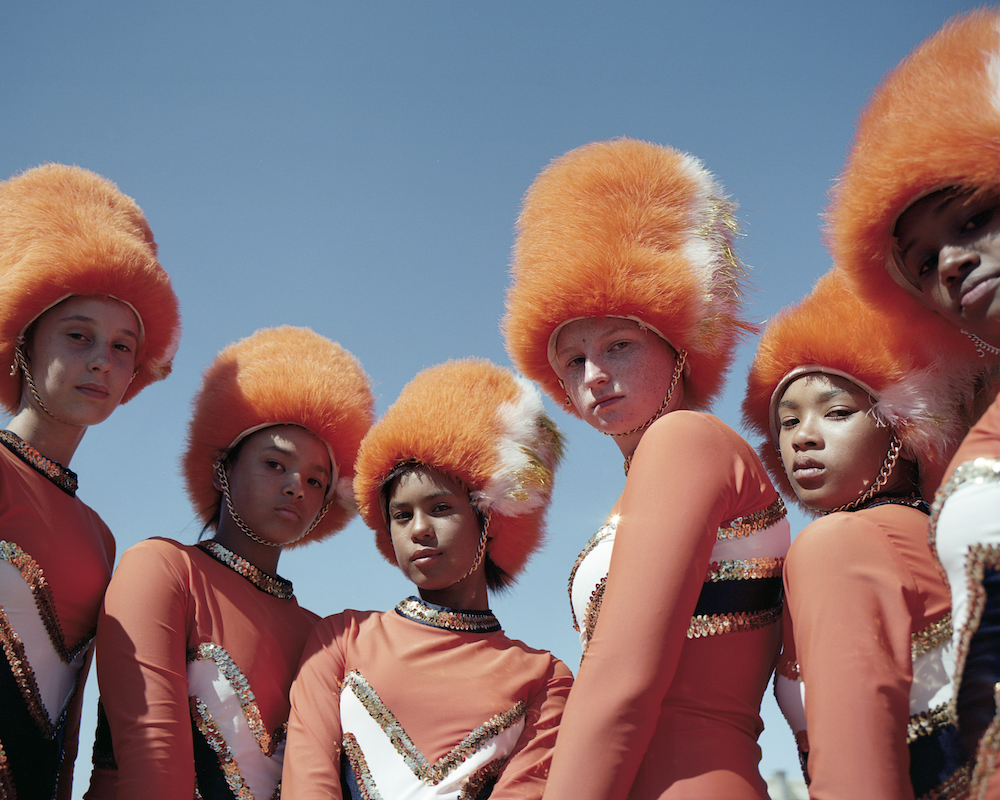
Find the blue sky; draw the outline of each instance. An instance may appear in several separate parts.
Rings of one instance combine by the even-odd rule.
[[[851,140],[856,115],[883,73],[952,15],[977,5],[955,0],[900,0],[832,2],[439,2],[189,2],[158,3],[33,1],[0,7],[0,178],[48,161],[80,164],[112,179],[144,208],[183,306],[184,334],[172,377],[146,391],[86,437],[71,466],[81,474],[81,496],[101,513],[117,536],[120,552],[148,535],[195,541],[199,529],[180,482],[178,460],[199,375],[223,346],[262,327],[286,323],[310,326],[356,353],[373,379],[381,413],[417,371],[450,358],[480,355],[508,365],[498,328],[519,200],[537,172],[553,158],[582,143],[624,135],[678,147],[700,156],[737,200],[746,233],[740,253],[753,268],[752,315],[760,321],[803,295],[830,263],[821,240],[820,215]],[[550,405],[570,441],[550,517],[548,542],[511,593],[493,605],[509,634],[551,650],[576,669],[580,651],[571,625],[565,581],[575,556],[606,514],[625,481],[616,445]],[[301,603],[324,615],[346,608],[388,608],[409,591],[404,578],[378,557],[369,531],[357,520],[331,541],[284,555],[279,570],[293,581]],[[767,693],[762,771],[799,774],[792,738]],[[753,341],[744,347],[716,413],[735,427]],[[96,686],[90,683],[75,795],[86,787]],[[793,532],[805,523],[793,513]]]

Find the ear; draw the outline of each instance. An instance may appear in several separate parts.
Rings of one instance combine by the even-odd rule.
[[[220,477],[220,471],[224,469],[221,461],[216,461],[213,465],[212,482],[213,488],[222,493],[222,485]]]

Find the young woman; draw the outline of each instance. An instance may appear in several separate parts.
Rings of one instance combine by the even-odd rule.
[[[96,776],[90,797],[163,798],[270,798],[278,796],[288,710],[288,693],[304,644],[317,617],[297,605],[290,583],[275,572],[281,549],[322,539],[344,526],[354,510],[351,483],[357,449],[373,418],[373,401],[367,377],[354,357],[335,343],[307,329],[286,327],[260,331],[223,351],[207,371],[196,400],[184,461],[184,476],[195,511],[214,532],[212,538],[192,546],[154,537],[126,551],[109,587],[98,628],[98,675],[117,764],[117,775]]]
[[[539,394],[527,382],[485,361],[467,360],[432,367],[417,375],[364,440],[356,467],[355,490],[363,519],[375,532],[378,550],[416,585],[420,597],[409,597],[387,613],[344,611],[318,624],[308,644],[292,692],[292,707],[283,779],[286,796],[297,798],[541,798],[565,699],[572,681],[568,668],[548,654],[506,637],[489,607],[487,591],[509,586],[540,542],[562,438],[545,414]]]
[[[747,425],[766,439],[759,452],[782,491],[822,518],[807,526],[793,541],[783,569],[786,592],[785,646],[775,685],[779,703],[795,733],[811,798],[960,798],[969,789],[964,753],[948,710],[952,686],[945,665],[950,647],[949,594],[926,540],[929,507],[919,491],[921,468],[946,461],[961,433],[958,410],[963,385],[950,383],[934,366],[934,358],[913,348],[903,319],[869,310],[847,289],[842,275],[834,272],[821,279],[808,299],[772,319],[762,338],[750,375],[744,409]]]
[[[831,240],[835,256],[853,279],[857,291],[874,305],[904,308],[912,334],[934,344],[948,363],[961,370],[978,361],[987,388],[970,402],[972,419],[996,390],[996,366],[1000,361],[1000,116],[995,67],[1000,51],[1000,12],[980,10],[955,19],[914,51],[882,84],[859,121],[857,139],[831,207]],[[1000,558],[1000,401],[994,401],[948,468],[932,514],[931,537],[949,581],[952,594],[956,653],[956,711],[963,740],[971,752],[979,751],[972,793],[1000,797],[1000,774],[988,785],[1000,753],[1000,717],[995,689],[1000,681],[1000,588],[997,580]]]
[[[152,233],[138,206],[104,178],[80,168],[49,164],[0,183],[0,363],[0,404],[13,415],[0,436],[0,633],[5,657],[0,677],[0,797],[70,797],[83,691],[100,604],[109,580],[114,559],[114,538],[97,514],[77,498],[77,475],[67,468],[88,427],[100,423],[145,386],[168,375],[179,338],[178,304],[168,277],[157,260]]]
[[[527,193],[521,216],[504,328],[510,357],[554,398],[599,431],[615,437],[625,461],[626,485],[605,523],[585,547],[571,572],[571,605],[586,651],[567,708],[546,792],[546,799],[689,797],[767,798],[766,787],[758,772],[759,706],[779,647],[782,561],[790,539],[784,508],[754,452],[739,435],[715,417],[687,409],[703,409],[720,390],[740,333],[750,327],[740,320],[738,302],[744,269],[732,250],[738,227],[721,187],[695,158],[657,145],[624,139],[584,146],[565,155],[540,174]]]

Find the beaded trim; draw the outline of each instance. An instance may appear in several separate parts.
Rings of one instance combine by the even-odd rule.
[[[287,723],[280,726],[273,736],[267,731],[254,694],[246,676],[224,648],[214,643],[207,642],[189,650],[187,654],[187,664],[204,660],[213,661],[239,698],[247,725],[260,747],[262,753],[267,756],[272,756],[285,736]]]
[[[777,523],[786,516],[786,510],[783,502],[780,497],[770,505],[753,513],[735,518],[725,523],[718,529],[717,536],[718,541],[750,536]]]
[[[586,607],[585,624],[586,640],[583,647],[583,655],[585,655],[590,641],[592,639],[602,605],[607,583],[607,575],[604,575],[595,587],[590,596]]]
[[[415,597],[411,597],[401,601],[394,610],[403,617],[422,624],[437,628],[466,633],[491,633],[501,631],[501,626],[491,611],[459,611],[433,606]]]
[[[912,633],[911,640],[911,655],[913,660],[950,642],[953,632],[951,612],[946,612],[941,618],[930,624],[927,628]]]
[[[935,494],[930,513],[928,536],[930,546],[939,570],[947,585],[948,579],[940,560],[936,546],[937,525],[945,503],[954,492],[963,484],[967,482],[982,484],[988,482],[1000,482],[1000,459],[994,458],[981,457],[960,464],[952,473],[948,480],[939,487]]]
[[[12,772],[8,763],[6,754],[2,746],[2,742],[0,742],[0,797],[7,798],[12,798],[16,797],[16,793],[14,789]]]
[[[457,745],[433,764],[429,763],[425,755],[419,751],[391,710],[386,706],[376,692],[359,672],[352,670],[347,673],[340,692],[351,691],[371,717],[380,727],[406,765],[416,777],[429,786],[437,785],[488,741],[514,725],[527,714],[527,706],[524,700],[519,700],[507,711],[496,715],[472,731]]]
[[[769,578],[781,576],[785,557],[766,557],[741,560],[726,560],[710,562],[704,582],[715,582]]]
[[[986,800],[988,785],[995,772],[997,759],[1000,752],[1000,711],[994,716],[980,740],[972,776],[970,797],[980,800]],[[996,707],[1000,701],[1000,683],[994,687],[994,703]]]
[[[776,608],[753,612],[740,612],[712,615],[694,615],[687,631],[687,639],[694,639],[717,635],[757,630],[778,622],[781,618],[782,610],[780,605]]]
[[[214,540],[198,543],[198,548],[220,563],[228,567],[262,591],[283,600],[291,599],[294,595],[292,582],[283,578],[269,575],[265,573],[248,561]]]
[[[573,625],[573,629],[579,632],[580,628],[572,605],[572,588],[578,569],[587,556],[604,540],[616,532],[619,515],[614,515],[593,534],[573,564],[568,581],[568,591],[570,599],[570,607]]]
[[[909,719],[907,726],[907,745],[919,738],[929,736],[950,724],[954,724],[954,720],[948,708],[948,704],[944,703],[938,706],[913,715]]]
[[[0,430],[0,441],[5,447],[67,494],[75,498],[78,487],[78,476],[73,471],[42,455],[31,445],[9,430]]]
[[[775,674],[792,681],[798,682],[802,681],[799,662],[795,659],[790,659],[782,653],[775,662]]]

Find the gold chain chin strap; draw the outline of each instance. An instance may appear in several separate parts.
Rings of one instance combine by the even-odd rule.
[[[488,513],[485,518],[481,540],[475,560],[469,570],[459,579],[455,583],[459,583],[467,578],[475,572],[482,562],[484,558],[488,541],[488,532],[491,517]]]
[[[15,345],[14,356],[14,361],[10,373],[11,377],[15,377],[19,369],[23,374],[33,397],[41,409],[53,419],[64,424],[73,424],[68,423],[57,416],[49,410],[42,400],[38,392],[32,375],[27,366],[26,359],[23,349],[24,340],[20,337]]]
[[[963,329],[962,331],[973,343],[977,351],[978,357],[983,358],[987,351],[993,355],[1000,355],[1000,347],[990,344],[977,335],[969,331]]]
[[[837,512],[853,510],[870,499],[885,485],[901,451],[901,443],[896,433],[893,432],[888,451],[877,478],[868,489],[851,502],[842,505],[822,512],[825,515]]]
[[[678,353],[668,390],[661,405],[655,414],[643,424],[624,433],[603,433],[615,437],[627,436],[646,429],[662,415],[669,404],[678,381],[681,377],[687,356],[687,351],[682,349]],[[629,471],[632,455],[625,457],[624,470],[626,477]]]
[[[260,544],[270,547],[283,547],[299,541],[309,535],[324,518],[333,501],[332,497],[321,509],[307,530],[297,538],[289,542],[282,543],[269,541],[258,536],[252,530],[242,519],[235,509],[231,498],[227,475],[225,468],[221,461],[216,461],[214,467],[221,486],[227,509],[234,522],[247,537]]]

